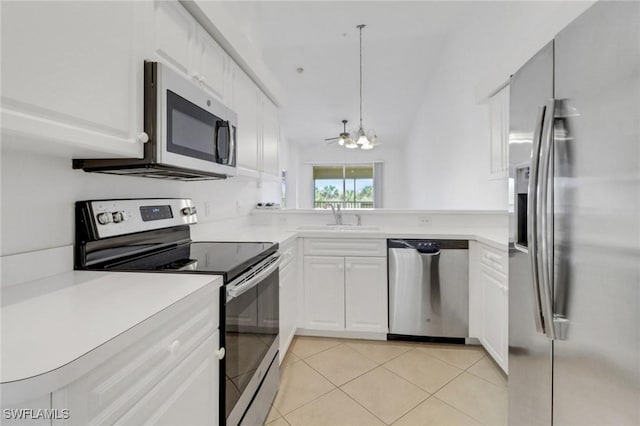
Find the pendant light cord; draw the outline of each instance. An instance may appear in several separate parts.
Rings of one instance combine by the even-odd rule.
[[[363,104],[362,95],[362,83],[363,79],[362,64],[362,29],[366,26],[363,24],[361,24],[356,27],[359,28],[360,34],[360,127],[362,130],[363,126],[362,111],[362,102]]]

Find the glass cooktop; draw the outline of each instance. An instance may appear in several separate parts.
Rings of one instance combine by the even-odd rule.
[[[153,272],[194,273],[223,275],[225,283],[229,282],[253,265],[277,251],[278,245],[273,243],[261,242],[191,242],[124,261],[113,262],[103,265],[101,269],[113,271],[132,271],[137,272],[146,271]]]

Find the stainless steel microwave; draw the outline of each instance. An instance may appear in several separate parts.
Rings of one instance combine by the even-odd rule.
[[[236,174],[237,115],[232,111],[205,91],[196,83],[160,63],[144,61],[144,139],[148,139],[144,146],[144,155],[142,159],[73,159],[73,167],[84,171],[188,181],[197,180],[222,179]]]

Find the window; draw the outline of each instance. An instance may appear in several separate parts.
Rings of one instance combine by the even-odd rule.
[[[314,208],[327,208],[331,204],[345,208],[355,209],[380,207],[377,201],[378,196],[375,185],[378,179],[374,177],[374,164],[360,164],[356,165],[319,165],[313,166],[314,193]]]

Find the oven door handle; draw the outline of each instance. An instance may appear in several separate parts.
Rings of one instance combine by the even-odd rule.
[[[259,284],[265,277],[269,275],[278,268],[282,260],[281,255],[279,254],[271,257],[261,265],[266,265],[259,269],[260,265],[256,267],[257,271],[251,271],[244,276],[227,285],[227,301],[231,300],[241,295]]]

